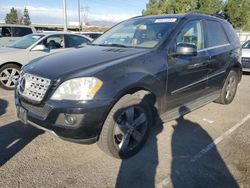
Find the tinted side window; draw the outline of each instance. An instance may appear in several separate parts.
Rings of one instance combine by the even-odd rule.
[[[32,33],[32,32],[31,28],[28,28],[16,27],[11,28],[13,29],[13,36],[16,37],[21,37]]]
[[[230,43],[229,42],[225,32],[220,23],[216,21],[207,20],[206,23],[207,39],[207,43],[206,47],[212,47],[221,45],[226,44]]]
[[[200,21],[196,20],[198,21],[192,21],[186,24],[184,27],[178,35],[176,40],[177,44],[182,43],[186,43],[191,44],[197,46],[198,51],[199,50],[204,48],[204,37],[202,29],[202,25]]]
[[[89,43],[88,42],[88,40],[82,37],[70,35],[66,36],[68,37],[68,46],[66,46],[70,48],[71,47],[77,47],[83,44]]]
[[[0,27],[1,36],[4,37],[11,37],[11,28],[9,27]]]

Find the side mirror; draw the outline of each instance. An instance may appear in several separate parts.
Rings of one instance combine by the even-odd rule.
[[[174,55],[177,56],[196,56],[197,54],[197,46],[191,44],[185,43],[181,43],[177,45],[176,52]]]
[[[49,51],[49,49],[45,47],[45,46],[41,44],[42,45],[37,45],[31,50],[34,51]]]

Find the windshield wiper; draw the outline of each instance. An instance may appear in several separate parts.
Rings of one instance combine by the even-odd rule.
[[[127,46],[122,44],[113,43],[111,44],[106,45],[109,46],[120,47],[127,48]]]
[[[95,44],[91,43],[88,45],[99,46],[105,46],[118,47],[127,48],[128,46],[120,44],[115,43],[107,44]]]

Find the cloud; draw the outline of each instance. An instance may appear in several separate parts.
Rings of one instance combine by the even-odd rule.
[[[63,9],[57,8],[37,7],[31,6],[27,6],[31,19],[32,22],[38,22],[40,23],[45,22],[49,23],[53,22],[58,21],[62,22],[63,18]],[[135,16],[137,15],[125,14],[98,14],[88,13],[87,17],[87,21],[101,21],[118,22]],[[77,21],[78,19],[78,11],[69,10],[67,11],[68,21]],[[9,6],[2,6],[0,9],[0,13],[5,15],[13,7]],[[24,7],[14,7],[17,9],[23,10]],[[87,16],[86,15],[84,16],[82,12],[81,15],[83,21],[83,17]]]

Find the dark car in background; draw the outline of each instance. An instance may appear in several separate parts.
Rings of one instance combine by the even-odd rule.
[[[198,14],[188,14],[184,15],[163,15],[140,17],[136,17],[120,23],[112,28],[86,47],[38,59],[23,67],[20,79],[16,87],[15,100],[19,119],[23,122],[51,132],[66,140],[79,143],[97,143],[102,150],[109,155],[118,158],[127,158],[138,152],[147,139],[154,118],[160,117],[162,121],[168,121],[183,115],[208,103],[213,101],[223,104],[228,104],[232,102],[236,93],[237,87],[242,75],[241,58],[241,46],[238,38],[232,26],[225,20],[215,17]]]

